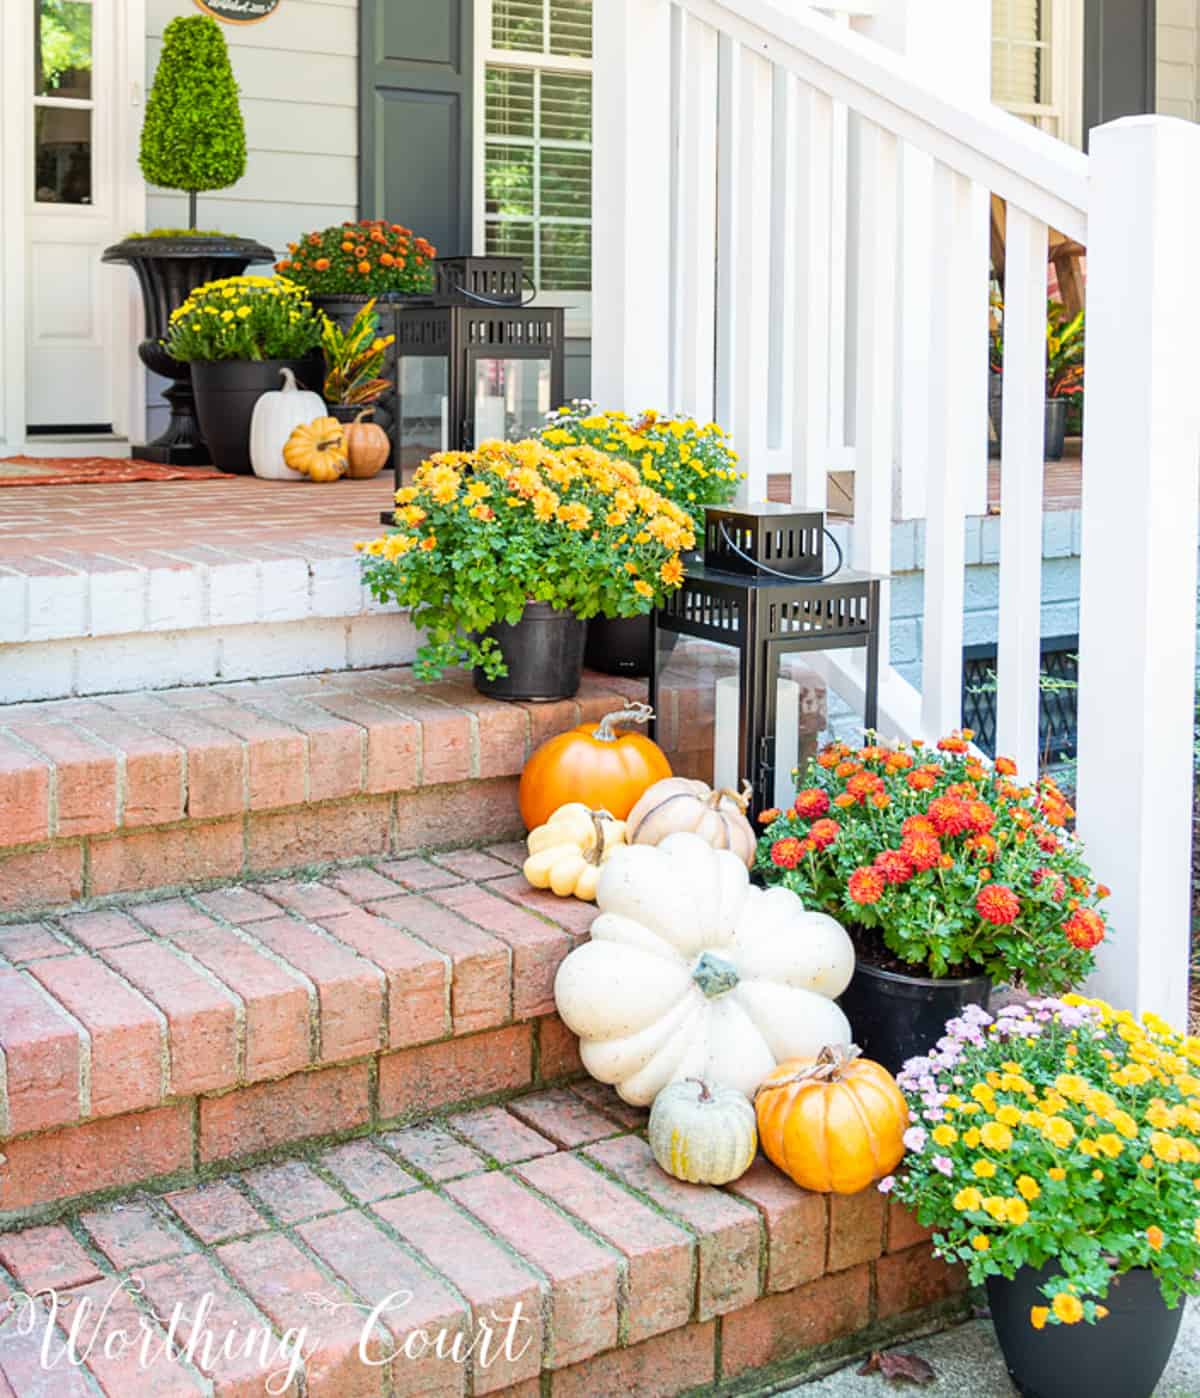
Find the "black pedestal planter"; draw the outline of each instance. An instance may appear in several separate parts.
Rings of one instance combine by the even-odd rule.
[[[252,263],[273,261],[273,251],[252,239],[184,236],[169,238],[131,237],[106,249],[101,258],[106,263],[126,263],[134,270],[142,295],[146,337],[138,347],[139,358],[148,369],[172,381],[164,394],[172,413],[165,431],[152,442],[131,447],[133,457],[174,465],[203,465],[211,460],[196,419],[189,365],[172,359],[163,343],[168,331],[170,314],[199,286],[212,280],[239,275]]]
[[[318,352],[302,360],[242,360],[196,361],[190,365],[199,422],[214,463],[219,469],[236,474],[252,474],[249,447],[250,424],[255,404],[264,392],[280,389],[280,371],[285,368],[293,370],[299,386],[319,393],[323,382],[323,359]]]
[[[859,960],[850,984],[837,1001],[849,1020],[854,1040],[866,1056],[896,1074],[908,1058],[929,1053],[943,1035],[946,1022],[960,1014],[968,1004],[986,1005],[991,986],[987,976],[949,979],[922,978],[877,968]]]
[[[487,631],[499,644],[508,672],[504,677],[489,679],[477,668],[474,677],[475,687],[481,692],[500,699],[546,701],[573,697],[581,682],[586,630],[586,623],[545,603],[529,602],[518,624],[498,623]]]
[[[1023,1398],[1150,1398],[1170,1356],[1183,1316],[1183,1303],[1169,1311],[1161,1297],[1157,1280],[1148,1269],[1136,1268],[1122,1275],[1111,1285],[1104,1303],[1110,1315],[1095,1324],[1047,1325],[1039,1331],[1030,1324],[1030,1308],[1048,1304],[1039,1287],[1060,1269],[1052,1262],[1040,1269],[1021,1267],[1012,1280],[989,1276],[986,1285],[993,1321],[1010,1376]]]

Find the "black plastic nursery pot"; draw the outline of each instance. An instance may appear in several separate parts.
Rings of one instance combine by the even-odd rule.
[[[992,1319],[1011,1380],[1025,1398],[1150,1398],[1169,1359],[1183,1317],[1182,1303],[1173,1310],[1166,1308],[1156,1279],[1148,1269],[1136,1268],[1115,1279],[1104,1302],[1110,1314],[1096,1324],[1052,1325],[1036,1330],[1030,1320],[1031,1307],[1048,1304],[1039,1287],[1059,1270],[1053,1261],[1042,1268],[1022,1267],[1011,1280],[998,1276],[988,1277],[986,1284]]]
[[[838,1001],[850,1023],[854,1041],[866,1056],[896,1074],[907,1059],[930,1052],[944,1033],[947,1021],[958,1016],[969,1003],[986,1007],[992,984],[987,976],[938,979],[918,977],[874,967],[859,959],[851,982]]]
[[[262,393],[280,388],[280,371],[285,368],[292,370],[300,387],[320,393],[323,385],[323,358],[318,352],[301,360],[240,360],[196,361],[191,364],[193,389],[200,426],[215,465],[223,471],[238,474],[253,474],[249,451],[250,424],[255,404]]]
[[[474,670],[475,689],[496,698],[509,700],[548,701],[574,697],[581,683],[587,624],[568,612],[556,609],[547,603],[529,602],[518,623],[497,623],[485,633],[497,641],[508,671],[507,675],[494,679],[488,679],[480,669]]]
[[[587,634],[584,662],[588,668],[605,674],[644,677],[649,675],[651,667],[652,627],[651,618],[649,614],[632,617],[595,617],[586,622]],[[660,636],[660,653],[666,655],[673,651],[679,638],[676,633],[662,632]]]

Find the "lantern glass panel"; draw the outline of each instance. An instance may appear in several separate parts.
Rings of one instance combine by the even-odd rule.
[[[430,454],[450,449],[449,390],[449,359],[443,356],[403,356],[398,358],[396,407],[397,415],[398,470],[412,473]]]
[[[526,357],[519,358],[481,357],[474,361],[474,435],[476,444],[491,439],[516,440],[524,437],[541,425],[551,408],[552,372],[550,359]]]

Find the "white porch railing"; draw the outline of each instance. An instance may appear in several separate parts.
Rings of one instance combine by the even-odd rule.
[[[781,0],[605,0],[595,8],[593,394],[608,407],[662,405],[723,421],[743,455],[749,498],[765,499],[768,470],[787,470],[795,503],[823,508],[828,470],[845,464],[848,438],[856,474],[852,564],[888,574],[892,516],[926,516],[923,682],[919,693],[887,666],[880,693],[881,726],[903,736],[936,737],[961,721],[965,517],[986,508],[988,195],[1008,201],[997,744],[1031,774],[1037,759],[1047,236],[1052,227],[1089,247],[1079,706],[1079,821],[1096,871],[1114,889],[1097,988],[1118,1001],[1184,1022],[1186,1005],[1200,420],[1192,347],[1200,315],[1200,273],[1185,240],[1200,223],[1200,128],[1166,118],[1131,118],[1093,132],[1090,159],[1001,111],[988,102],[986,69],[925,61],[903,35],[944,23],[945,7],[907,0],[841,5],[901,53],[827,15]],[[852,659],[828,664],[834,685],[854,699],[862,673]],[[968,21],[986,8],[963,0]]]

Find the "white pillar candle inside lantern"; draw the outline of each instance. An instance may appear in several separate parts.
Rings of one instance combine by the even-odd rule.
[[[739,790],[743,778],[753,779],[753,774],[738,772],[739,679],[736,674],[717,679],[715,690],[713,787],[719,789]],[[780,678],[776,681],[775,766],[773,804],[781,808],[790,805],[794,795],[792,772],[799,763],[800,684],[793,680]]]

